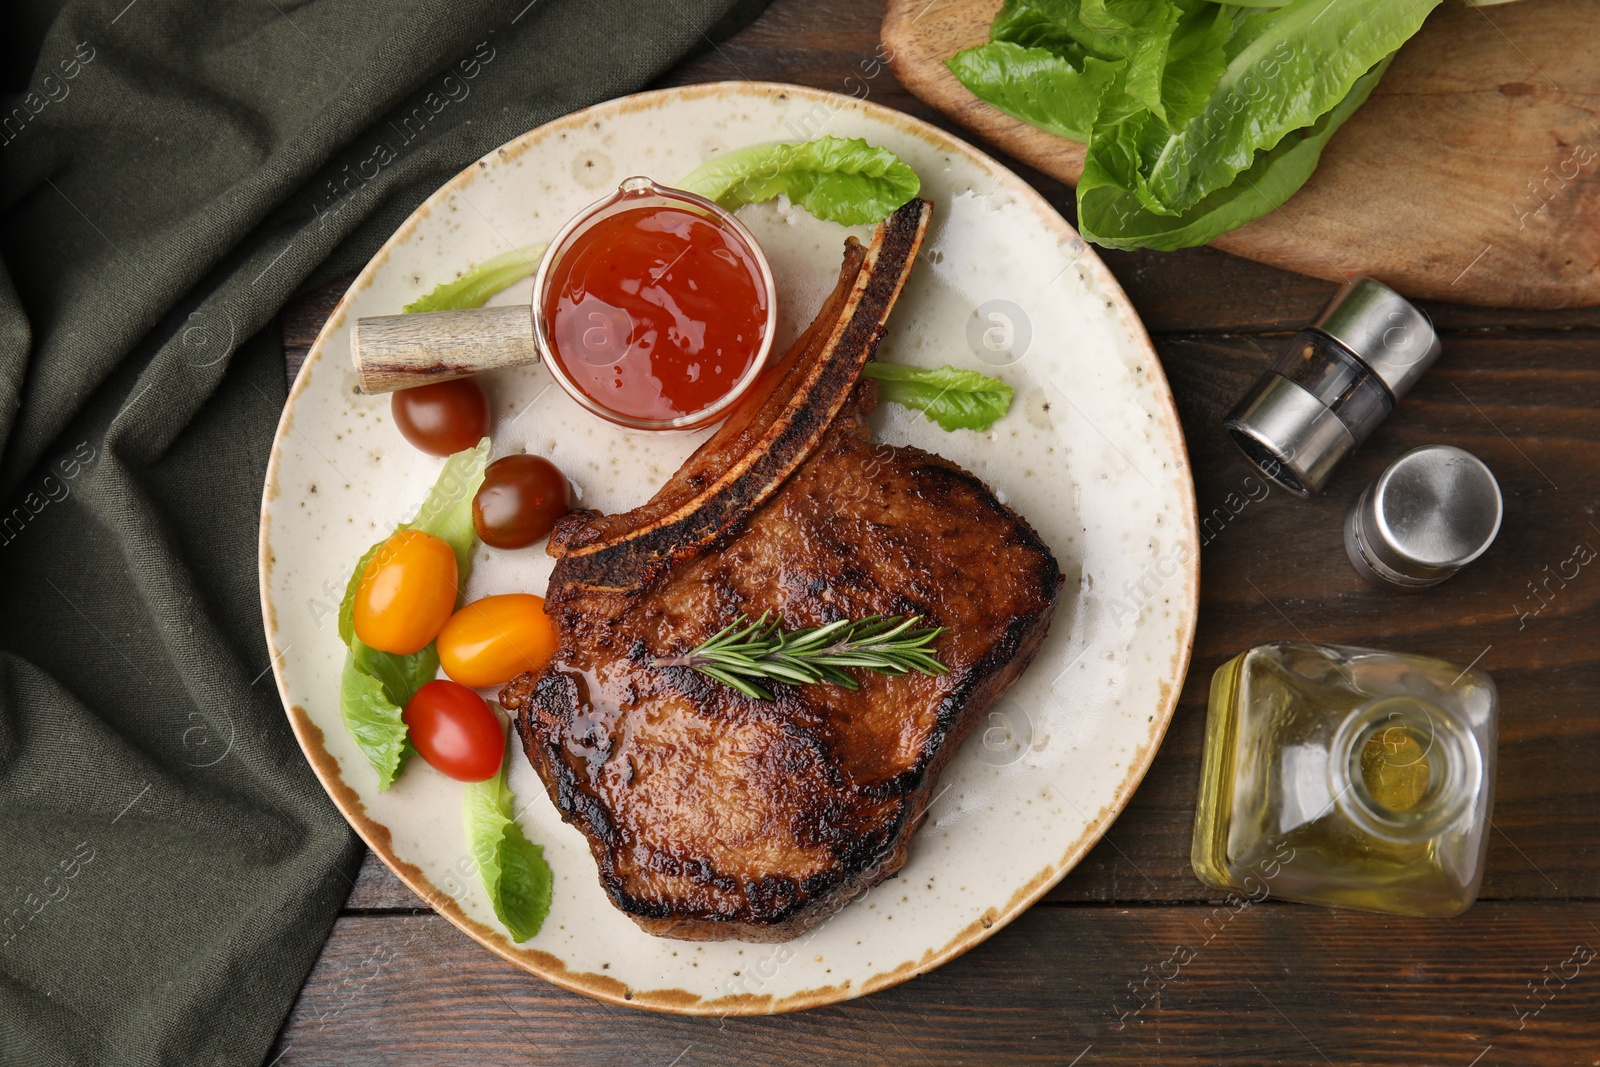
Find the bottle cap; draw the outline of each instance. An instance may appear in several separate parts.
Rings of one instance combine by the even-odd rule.
[[[1498,533],[1503,515],[1503,497],[1494,475],[1482,461],[1462,449],[1444,445],[1428,445],[1410,450],[1393,462],[1362,494],[1346,520],[1345,545],[1352,564],[1371,583],[1411,589],[1425,588],[1442,582],[1487,551]]]
[[[1353,278],[1340,289],[1313,324],[1355,354],[1375,372],[1398,401],[1440,356],[1441,343],[1427,316],[1395,291],[1371,278]]]

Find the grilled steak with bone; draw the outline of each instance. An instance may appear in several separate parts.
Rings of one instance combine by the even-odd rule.
[[[573,512],[559,523],[548,549],[558,558],[545,600],[561,638],[550,666],[514,679],[501,694],[526,751],[564,818],[586,834],[610,899],[649,933],[691,940],[781,941],[796,937],[864,888],[898,872],[943,767],[988,708],[1023,672],[1048,630],[1061,579],[1057,562],[1032,529],[973,475],[922,449],[872,444],[865,420],[876,402],[876,383],[861,380],[926,232],[932,205],[915,199],[878,226],[869,247],[849,239],[837,288],[782,363],[647,504],[624,514]],[[687,667],[654,662],[686,653],[738,617],[771,611],[790,628],[868,616],[913,614],[947,629],[933,645],[948,674],[890,676],[857,670],[858,691],[826,684],[776,685],[774,701],[754,700]]]

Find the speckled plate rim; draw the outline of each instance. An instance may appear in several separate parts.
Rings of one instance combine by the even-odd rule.
[[[281,444],[293,429],[295,404],[310,377],[303,366],[287,398],[274,439],[263,492],[258,551],[261,604],[272,670],[294,734],[331,800],[372,851],[420,898],[481,945],[517,966],[566,989],[615,1005],[675,1014],[729,1016],[774,1014],[823,1006],[881,990],[930,971],[979,944],[1021,914],[1058,883],[1102,837],[1145,777],[1173,716],[1190,659],[1198,613],[1199,588],[1198,513],[1186,442],[1164,372],[1144,325],[1114,277],[1093,250],[1085,245],[1079,259],[1110,295],[1142,358],[1142,369],[1160,407],[1163,433],[1183,462],[1178,481],[1186,518],[1185,541],[1190,550],[1178,596],[1181,600],[1178,646],[1167,678],[1159,684],[1160,704],[1119,788],[1059,860],[1036,872],[1001,909],[992,908],[941,948],[861,981],[814,988],[782,997],[746,993],[707,999],[686,990],[632,990],[608,975],[570,970],[555,955],[512,944],[503,934],[469,917],[452,897],[432,884],[420,869],[396,856],[388,828],[368,816],[358,793],[345,782],[320,730],[303,708],[290,702],[269,582],[275,557],[268,536],[270,512],[277,497]],[[466,167],[419,206],[374,255],[338,302],[308,353],[306,367],[322,358],[325,341],[342,326],[351,298],[369,286],[394,249],[405,243],[421,222],[452,195],[469,186],[487,159],[516,157],[550,136],[578,128],[598,116],[660,107],[675,100],[722,95],[730,91],[806,98],[828,107],[855,109],[947,151],[969,156],[1001,187],[1027,204],[1064,239],[1078,238],[1075,230],[1036,190],[992,157],[931,124],[868,100],[787,83],[745,81],[709,83],[644,92],[593,105],[520,135]]]

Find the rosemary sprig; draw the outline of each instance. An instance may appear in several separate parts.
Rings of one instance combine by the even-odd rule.
[[[853,667],[896,676],[912,670],[932,676],[947,672],[929,645],[946,630],[942,627],[915,627],[921,616],[872,616],[859,620],[839,620],[825,625],[784,631],[781,618],[767,612],[752,622],[745,614],[685,655],[653,660],[652,666],[687,666],[754,699],[773,700],[773,694],[759,683],[773,681],[801,684],[826,683],[854,690],[860,685],[847,671]]]

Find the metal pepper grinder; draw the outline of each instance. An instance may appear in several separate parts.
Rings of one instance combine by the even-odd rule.
[[[1299,332],[1274,364],[1227,416],[1224,425],[1239,447],[1264,475],[1296,496],[1305,497],[1320,492],[1338,463],[1365,441],[1440,354],[1440,340],[1425,314],[1390,288],[1364,276],[1346,283],[1312,324]]]

